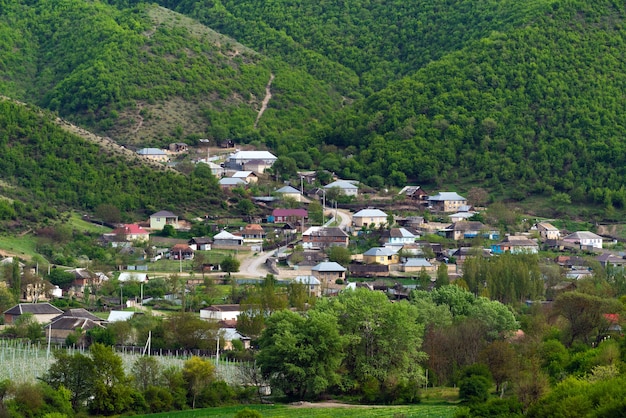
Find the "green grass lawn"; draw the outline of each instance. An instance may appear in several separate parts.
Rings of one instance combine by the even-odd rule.
[[[32,234],[29,234],[19,237],[14,236],[0,235],[0,250],[3,250],[10,254],[14,254],[22,258],[31,258],[32,256],[37,255],[36,248],[36,238]]]
[[[238,411],[247,408],[259,411],[264,418],[295,418],[299,417],[328,418],[357,417],[373,418],[380,417],[397,417],[444,418],[453,417],[456,409],[455,405],[424,405],[380,406],[362,406],[358,405],[345,407],[309,407],[303,406],[299,407],[287,405],[257,405],[211,408],[189,411],[181,411],[147,415],[143,417],[156,418],[160,417],[183,418],[198,418],[202,417],[225,418],[233,418]]]
[[[103,234],[111,231],[111,229],[105,226],[99,225],[83,220],[81,216],[77,213],[73,212],[70,217],[68,221],[68,225],[73,229],[90,233]]]

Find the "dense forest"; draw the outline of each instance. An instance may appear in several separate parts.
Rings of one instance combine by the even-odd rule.
[[[149,214],[167,208],[183,211],[219,206],[222,200],[216,179],[206,165],[199,165],[188,177],[173,170],[157,170],[114,153],[108,153],[99,146],[67,132],[49,121],[50,116],[38,113],[22,105],[3,100],[0,104],[0,165],[3,181],[0,185],[0,192],[4,198],[0,200],[0,220],[19,223],[33,223],[56,218],[61,210],[76,209],[91,211],[102,205],[113,205],[126,217],[138,212]]]
[[[536,197],[562,204],[592,205],[599,219],[615,220],[626,206],[623,147],[625,65],[621,52],[624,48],[624,5],[609,1],[589,3],[578,0],[490,1],[422,1],[411,3],[355,0],[328,3],[275,1],[267,2],[228,0],[162,0],[156,4],[133,0],[86,2],[74,0],[30,2],[6,0],[0,6],[0,93],[50,110],[87,128],[130,147],[161,146],[169,142],[234,139],[236,143],[268,148],[281,157],[284,181],[298,169],[323,169],[376,187],[419,184],[432,189],[448,188],[466,192],[473,187],[484,187],[494,199],[524,200]],[[266,90],[272,91],[266,112],[256,121]]]
[[[303,70],[293,69],[282,63],[262,56],[229,38],[162,8],[144,5],[118,10],[103,3],[65,0],[30,3],[15,1],[4,2],[0,23],[2,60],[0,90],[5,94],[49,109],[95,131],[115,138],[119,143],[162,146],[172,139],[193,141],[203,137],[258,139],[260,134],[253,126],[271,74],[275,74],[274,103],[280,110],[279,118],[272,109],[265,113],[263,121],[272,128],[265,136],[298,131],[325,118],[340,106],[340,97],[329,84],[315,80]]]

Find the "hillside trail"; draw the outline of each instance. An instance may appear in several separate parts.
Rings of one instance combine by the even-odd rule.
[[[266,93],[254,124],[254,129],[256,129],[258,125],[258,123],[261,117],[267,108],[269,102],[272,96],[271,91],[271,85],[275,77],[273,73],[271,73],[270,76],[269,80],[266,86]]]

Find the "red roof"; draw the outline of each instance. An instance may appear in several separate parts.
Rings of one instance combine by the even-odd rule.
[[[306,209],[274,209],[272,213],[273,216],[278,217],[276,216],[285,217],[290,216],[303,217],[307,217],[308,213]]]
[[[619,314],[605,314],[603,315],[609,322],[614,323],[618,323],[620,319]]]
[[[127,234],[125,235],[131,234],[135,235],[140,234],[149,235],[149,232],[145,230],[140,226],[136,224],[126,224],[121,227],[117,228],[112,232],[115,234]]]

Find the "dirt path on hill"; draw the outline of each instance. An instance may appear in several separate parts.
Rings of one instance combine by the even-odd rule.
[[[272,96],[271,91],[271,85],[275,77],[273,73],[271,73],[270,76],[269,80],[266,86],[266,93],[254,124],[254,128],[256,129],[258,125],[258,123],[261,117],[267,108],[269,102]]]

